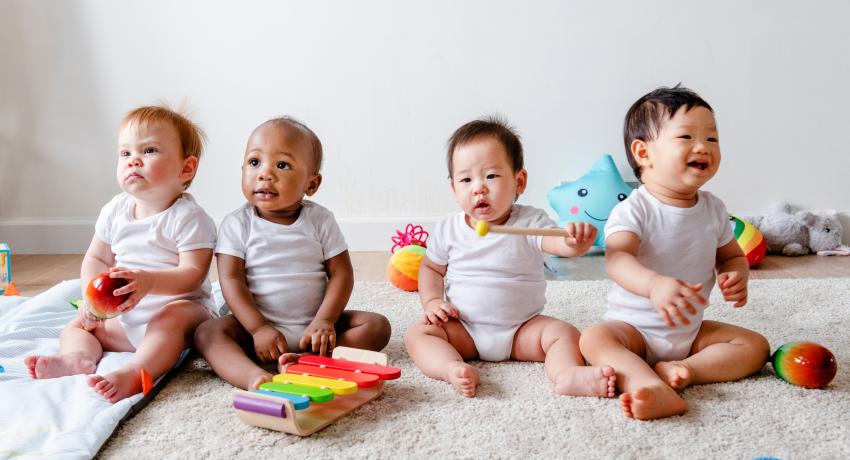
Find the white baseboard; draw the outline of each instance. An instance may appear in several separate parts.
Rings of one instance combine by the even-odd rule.
[[[14,221],[0,221],[0,242],[8,243],[13,253],[22,254],[80,254],[86,252],[94,232],[95,220],[16,220]],[[350,251],[388,251],[392,246],[391,236],[395,235],[397,230],[403,230],[408,223],[422,225],[426,230],[430,231],[439,218],[434,217],[409,216],[405,217],[339,218],[338,221],[349,247]]]

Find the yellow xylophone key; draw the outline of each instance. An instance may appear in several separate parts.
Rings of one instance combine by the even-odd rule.
[[[285,373],[273,376],[273,381],[278,382],[295,384],[327,389],[331,390],[334,394],[341,395],[352,394],[357,392],[357,384],[351,381],[330,379],[326,378]]]

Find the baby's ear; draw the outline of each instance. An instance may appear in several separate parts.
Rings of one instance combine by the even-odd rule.
[[[634,159],[637,164],[641,166],[649,166],[649,160],[647,148],[647,144],[645,141],[638,139],[634,139],[630,145],[630,153]]]
[[[180,177],[183,182],[186,182],[193,179],[196,173],[199,162],[197,157],[191,156],[184,160],[183,168],[180,174]]]
[[[528,177],[527,170],[523,169],[516,174],[516,192],[518,196],[522,194],[525,190],[527,186]]]
[[[322,174],[316,174],[310,177],[307,188],[305,192],[306,196],[311,196],[315,194],[318,190],[321,184],[322,180]]]

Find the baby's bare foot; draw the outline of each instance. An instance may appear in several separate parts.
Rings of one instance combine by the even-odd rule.
[[[609,366],[600,366],[596,367],[584,366],[576,366],[565,369],[555,377],[555,392],[560,395],[583,396],[614,397],[616,390],[616,374],[613,368]]]
[[[48,356],[38,355],[31,355],[24,358],[24,362],[32,378],[39,379],[53,378],[70,375],[83,374],[88,374],[95,371],[96,365],[93,361],[83,358],[79,355],[75,354],[61,354]]]
[[[675,415],[679,415],[683,413],[687,410],[687,403],[676,392],[666,385],[659,384],[658,386],[640,388],[632,392],[621,394],[619,399],[624,414],[628,417],[643,420],[662,418]]]
[[[139,368],[133,367],[125,367],[107,374],[103,376],[97,375],[90,376],[87,383],[98,393],[113,404],[123,399],[141,392],[143,388],[140,376]]]
[[[467,397],[471,397],[475,395],[480,376],[478,369],[473,366],[460,361],[450,363],[446,373],[446,380],[453,385],[458,392]]]
[[[259,389],[260,385],[264,383],[272,381],[273,377],[270,373],[264,371],[256,373],[256,375],[251,376],[247,379],[250,383],[246,389],[253,390]]]
[[[656,363],[654,370],[659,377],[672,388],[676,390],[681,390],[685,388],[690,384],[691,376],[690,369],[682,362],[676,361],[662,362],[664,361]]]

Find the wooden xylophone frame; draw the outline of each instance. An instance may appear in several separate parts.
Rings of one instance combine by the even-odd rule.
[[[232,393],[231,404],[237,395],[245,395],[251,398],[270,400],[279,403],[283,403],[285,412],[283,418],[233,408],[242,422],[251,425],[302,436],[308,436],[318,431],[366,403],[380,396],[385,382],[381,379],[377,385],[365,388],[359,388],[356,393],[349,395],[335,396],[332,401],[320,403],[311,403],[307,409],[295,410],[292,401],[274,396],[240,390],[236,390]],[[389,361],[385,353],[346,347],[335,347],[332,353],[332,358],[371,364],[387,365]]]

